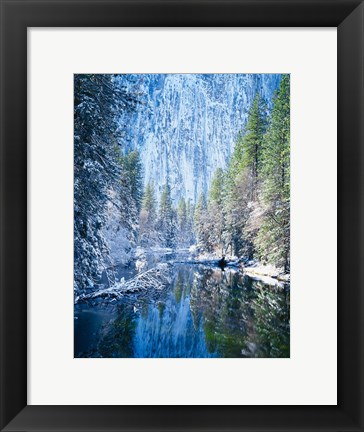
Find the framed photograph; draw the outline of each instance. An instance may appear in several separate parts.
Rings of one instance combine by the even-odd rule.
[[[290,276],[290,148],[290,74],[74,74],[74,280],[75,300],[74,357],[79,358],[217,358],[285,358],[290,356],[289,280]]]
[[[1,430],[278,430],[363,431],[363,284],[362,277],[363,63],[364,5],[359,1],[283,2],[276,1],[196,2],[53,1],[43,2],[2,0],[1,53],[1,150],[1,243]]]

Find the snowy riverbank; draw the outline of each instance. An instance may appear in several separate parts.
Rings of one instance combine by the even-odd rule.
[[[272,285],[279,285],[283,283],[290,283],[290,274],[286,273],[281,269],[271,265],[265,265],[257,261],[249,261],[243,268],[243,273],[256,280],[260,280],[265,283]]]
[[[248,260],[242,257],[239,257],[226,254],[225,258],[227,262],[227,267],[234,268],[252,278],[263,282],[270,285],[290,284],[290,274],[284,272],[283,268],[278,268],[272,265],[266,264],[262,264],[261,262],[254,260]],[[197,264],[215,263],[221,259],[221,255],[210,253],[196,253],[192,246],[190,250],[193,262]]]

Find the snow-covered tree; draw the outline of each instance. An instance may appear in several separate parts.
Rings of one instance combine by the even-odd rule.
[[[145,189],[143,196],[141,209],[139,219],[140,217],[139,243],[143,246],[155,246],[159,243],[159,238],[158,234],[156,230],[157,212],[157,201],[155,195],[155,191],[153,183],[148,183]]]
[[[184,198],[181,198],[179,201],[177,211],[178,233],[178,245],[182,247],[186,247],[191,245],[194,241],[193,228],[193,215],[194,211],[193,206],[189,200],[186,202]]]
[[[118,181],[108,190],[109,200],[107,207],[107,219],[103,231],[110,253],[108,258],[109,266],[112,267],[116,264],[125,263],[129,262],[132,257],[132,253],[136,245],[139,227],[139,210],[140,202],[142,174],[141,165],[138,161],[139,156],[137,152],[131,152],[117,159],[120,165],[120,173]]]
[[[133,199],[136,204],[138,212],[140,210],[143,196],[143,170],[139,152],[138,150],[134,150],[126,152],[122,159],[122,164],[128,176],[128,182],[131,193]]]
[[[195,242],[194,225],[194,221],[195,207],[192,203],[190,199],[187,200],[186,209],[187,220],[186,222],[187,228],[186,226],[187,232],[187,245],[191,245]]]
[[[118,183],[123,170],[119,163],[121,138],[119,121],[121,113],[134,109],[136,102],[135,98],[121,87],[115,84],[115,77],[111,75],[96,75],[76,74],[74,78],[74,285],[76,291],[92,286],[99,278],[102,272],[108,265],[108,256],[109,250],[102,229],[107,219],[107,205],[110,201],[110,191]]]
[[[274,98],[269,127],[265,138],[262,156],[263,162],[262,170],[263,182],[260,197],[262,217],[262,221],[256,241],[256,246],[262,259],[283,267],[289,272],[290,260],[290,79],[289,75],[283,75],[279,89]]]
[[[202,192],[199,197],[196,206],[194,214],[194,229],[197,239],[198,242],[203,242],[203,235],[204,233],[203,228],[203,224],[205,216],[205,214],[207,210],[207,205],[206,198],[204,192]]]
[[[249,112],[248,120],[243,132],[239,135],[238,140],[233,153],[230,164],[230,175],[236,177],[242,170],[247,169],[250,171],[250,178],[252,182],[251,187],[254,198],[256,198],[257,194],[259,177],[262,166],[262,152],[264,135],[267,127],[266,116],[266,107],[258,93],[257,92]]]
[[[207,246],[210,251],[215,251],[220,254],[224,254],[225,252],[224,232],[226,228],[225,220],[224,207],[225,179],[223,170],[218,167],[214,174],[209,192],[208,199],[207,218],[206,216],[204,229],[205,231],[205,235],[208,239]]]
[[[175,247],[176,243],[177,220],[177,216],[172,204],[171,194],[171,190],[168,181],[165,185],[161,196],[159,210],[157,226],[160,236],[162,246],[167,247]]]
[[[226,217],[226,229],[224,233],[226,245],[228,244],[232,253],[250,259],[254,257],[254,240],[257,234],[258,226],[257,211],[255,211],[258,207],[258,198],[262,177],[262,157],[264,138],[267,125],[266,112],[266,107],[258,93],[257,93],[250,108],[247,123],[243,131],[239,136],[226,173],[226,195],[224,199],[224,209]]]
[[[252,259],[254,253],[253,240],[256,234],[256,229],[253,229],[253,225],[248,225],[248,221],[253,222],[251,216],[254,208],[255,202],[252,198],[252,184],[251,171],[247,169],[243,169],[235,177],[229,188],[227,197],[224,204],[224,208],[226,216],[226,226],[225,237],[226,243],[229,247],[230,253],[238,256],[242,256],[248,259]]]

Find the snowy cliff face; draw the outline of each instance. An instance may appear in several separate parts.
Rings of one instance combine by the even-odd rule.
[[[279,85],[280,75],[236,74],[216,74],[212,75],[178,74],[154,75],[140,74],[127,77],[127,86],[132,87],[140,93],[143,101],[136,113],[128,119],[126,134],[130,147],[140,150],[144,171],[145,184],[152,180],[159,197],[167,178],[171,186],[173,198],[175,202],[181,197],[196,202],[201,191],[207,193],[213,174],[218,167],[225,167],[234,148],[238,133],[244,129],[249,109],[257,91],[271,108],[273,94]],[[125,83],[125,76],[120,78],[120,83]]]

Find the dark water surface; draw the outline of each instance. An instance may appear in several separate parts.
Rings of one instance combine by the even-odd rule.
[[[224,270],[199,265],[183,264],[173,264],[172,273],[172,282],[166,289],[154,293],[125,295],[121,301],[100,300],[92,304],[88,303],[75,305],[75,337],[74,341],[75,357],[166,357],[170,358],[193,357],[197,358],[216,357],[290,357],[290,293],[288,287],[275,287],[253,280],[230,268]],[[131,277],[130,269],[124,278]]]

